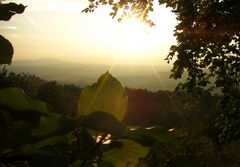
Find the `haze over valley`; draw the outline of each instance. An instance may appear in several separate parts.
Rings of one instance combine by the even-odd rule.
[[[132,65],[116,65],[111,67],[110,65],[88,64],[84,64],[69,62],[61,60],[55,59],[40,59],[38,60],[17,60],[12,62],[11,66],[7,66],[7,69],[12,72],[33,74],[44,79],[49,80],[55,80],[61,83],[67,83],[79,85],[84,86],[94,83],[100,75],[107,71],[110,71],[114,77],[115,77],[125,86],[132,88],[136,88],[147,89],[151,91],[164,90],[173,90],[179,81],[180,80],[169,79],[170,72],[169,67],[164,66]]]

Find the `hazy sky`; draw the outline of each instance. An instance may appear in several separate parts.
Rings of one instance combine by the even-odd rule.
[[[147,27],[140,23],[132,21],[127,21],[123,23],[118,23],[109,16],[109,7],[101,7],[95,12],[90,14],[81,13],[82,9],[87,6],[87,2],[82,0],[10,0],[13,2],[22,3],[28,6],[23,14],[14,16],[9,22],[0,22],[0,33],[11,41],[15,49],[14,60],[25,59],[55,58],[70,61],[86,63],[108,63],[131,64],[162,64],[164,59],[169,51],[169,47],[175,42],[173,35],[173,30],[176,23],[174,15],[168,11],[171,11],[162,6],[157,6],[156,11],[149,16],[155,22],[156,26],[152,28]],[[6,0],[5,3],[11,1]]]

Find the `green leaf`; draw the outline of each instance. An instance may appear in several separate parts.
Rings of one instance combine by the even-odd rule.
[[[26,95],[23,90],[19,88],[13,87],[14,88],[10,88],[0,89],[0,106],[1,106],[7,109],[24,112],[31,111],[36,111],[40,114],[45,115],[47,115],[51,113],[48,108],[47,104],[38,100],[35,100]]]
[[[32,136],[35,137],[52,136],[59,135],[67,133],[75,128],[75,124],[74,120],[71,120],[64,116],[57,114],[52,114],[52,115],[47,117],[43,116],[41,117],[40,122],[39,128],[35,129],[32,130]]]
[[[7,130],[4,134],[0,136],[0,150],[5,149],[13,147],[17,147],[21,145],[25,144],[31,141],[32,140],[31,136],[31,132],[32,126],[28,123],[24,121],[16,121],[13,126]]]
[[[101,165],[100,163],[100,167],[104,167],[106,166],[113,165],[117,167],[123,167],[128,166],[125,164],[131,164],[131,166],[134,166],[138,161],[140,157],[145,157],[149,149],[150,148],[144,147],[133,141],[127,140],[121,140],[122,144],[123,142],[123,146],[120,150],[119,148],[108,151],[103,154],[103,161]]]
[[[127,110],[127,100],[128,100],[124,89],[119,81],[115,78],[108,72],[107,72],[101,76],[96,83],[83,89],[80,96],[80,100],[78,106],[78,114],[81,115],[88,115],[95,111],[102,111],[111,114],[115,117],[120,121],[122,121],[124,117]]]
[[[62,143],[67,144],[69,144],[70,136],[69,134],[65,134],[63,135],[57,136],[46,138],[34,144],[35,149],[36,148],[40,148],[48,146],[53,146],[61,143],[62,145]]]
[[[42,149],[32,148],[32,146],[28,146],[21,150],[15,154],[16,158],[20,157],[23,159],[31,160],[29,162],[28,160],[29,166],[36,167],[66,167],[67,163],[67,161],[65,155],[53,149]]]
[[[12,44],[5,38],[1,35],[0,36],[0,65],[3,64],[11,64],[14,51],[13,48]]]
[[[89,115],[82,118],[79,123],[80,125],[81,126],[98,131],[99,131],[112,134],[114,135],[118,135],[122,134],[125,129],[126,128],[124,124],[120,122],[113,116],[107,113],[99,111],[95,111],[97,112],[94,112]]]
[[[122,18],[118,18],[117,20],[118,22],[122,22]]]
[[[74,163],[67,166],[69,167],[80,167],[80,166],[82,162],[82,160],[77,160],[73,162]]]
[[[149,7],[148,10],[150,11],[154,11],[153,7]]]

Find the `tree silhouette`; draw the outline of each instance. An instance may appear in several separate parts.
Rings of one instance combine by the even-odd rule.
[[[12,17],[12,16],[16,14],[20,14],[24,12],[24,11],[27,6],[25,6],[22,4],[10,3],[4,4],[0,3],[0,20],[9,21]]]
[[[0,21],[9,21],[12,17],[12,16],[16,14],[20,14],[23,13],[26,7],[27,6],[25,6],[21,4],[12,3],[2,4],[1,0],[0,3]],[[0,64],[11,64],[12,58],[14,51],[13,47],[10,41],[9,41],[1,35],[0,36]]]

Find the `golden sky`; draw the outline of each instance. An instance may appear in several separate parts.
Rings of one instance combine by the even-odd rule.
[[[22,3],[28,6],[23,14],[14,16],[9,22],[0,22],[0,33],[11,41],[15,49],[14,60],[25,59],[30,59],[53,58],[76,62],[84,63],[111,64],[115,63],[122,64],[150,64],[148,63],[159,64],[166,63],[163,59],[165,58],[171,45],[175,43],[175,39],[173,36],[173,29],[177,22],[173,14],[169,10],[163,6],[156,6],[155,11],[149,17],[155,22],[156,26],[151,28],[135,20],[129,20],[119,23],[109,16],[110,8],[106,7],[101,7],[93,13],[85,14],[80,11],[87,6],[87,2],[82,0],[11,0],[13,2]],[[5,3],[11,1],[6,0]]]

